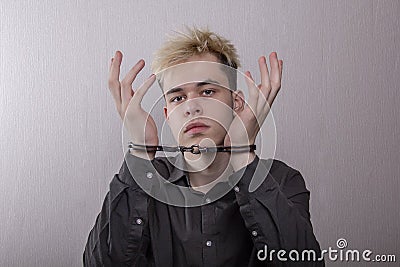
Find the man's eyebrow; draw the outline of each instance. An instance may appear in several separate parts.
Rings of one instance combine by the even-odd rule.
[[[170,94],[178,92],[184,90],[182,88],[178,87],[174,88],[173,88],[169,90],[169,91],[165,93],[165,96]]]
[[[210,84],[216,84],[220,85],[221,84],[217,81],[211,79],[207,79],[201,82],[198,82],[196,85],[196,87],[199,87],[204,86]],[[165,93],[165,96],[174,93],[179,92],[183,90],[183,88],[179,87],[174,87],[176,88],[172,88]]]
[[[206,79],[205,81],[197,83],[196,86],[197,87],[199,87],[210,84],[216,84],[220,85],[221,84],[217,81],[210,79]]]

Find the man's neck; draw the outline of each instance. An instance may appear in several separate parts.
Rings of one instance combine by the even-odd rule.
[[[189,171],[188,172],[190,182],[192,187],[199,191],[206,192],[214,186],[218,182],[227,180],[227,177],[233,173],[232,167],[230,165],[230,153],[216,153],[209,153],[195,154],[185,153],[185,159],[186,165]]]

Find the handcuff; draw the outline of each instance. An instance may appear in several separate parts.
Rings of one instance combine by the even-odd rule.
[[[252,152],[257,149],[255,144],[242,146],[226,146],[206,147],[202,147],[196,144],[189,147],[183,146],[154,146],[135,144],[129,141],[128,146],[129,149],[151,152],[163,151],[168,152],[180,152],[182,153],[187,152],[191,152],[192,154],[196,154],[212,152]]]

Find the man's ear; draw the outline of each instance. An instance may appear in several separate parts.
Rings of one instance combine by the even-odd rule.
[[[241,90],[237,90],[232,92],[233,104],[233,108],[234,112],[238,112],[243,110],[245,106],[244,94],[243,93]]]
[[[167,121],[168,119],[168,111],[167,107],[164,106],[163,108],[164,112],[164,116]]]

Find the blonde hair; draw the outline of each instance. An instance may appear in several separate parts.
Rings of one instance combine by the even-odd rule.
[[[152,69],[153,73],[157,73],[171,66],[182,62],[195,55],[200,55],[204,53],[210,53],[214,55],[219,59],[221,63],[236,69],[240,66],[239,58],[235,47],[230,41],[219,35],[206,29],[200,29],[195,27],[191,28],[186,26],[187,33],[183,32],[175,31],[176,35],[169,35],[167,40],[161,48],[154,53],[154,60],[152,64]]]

